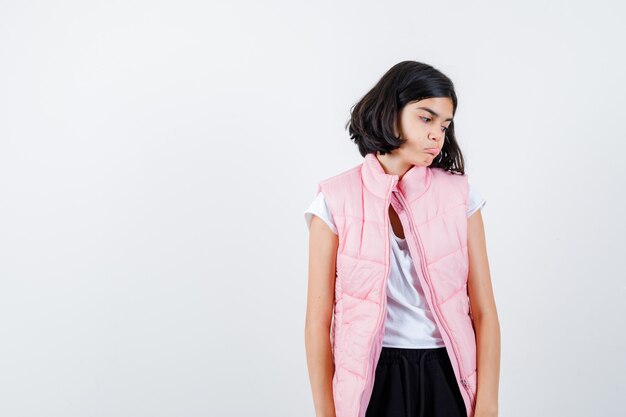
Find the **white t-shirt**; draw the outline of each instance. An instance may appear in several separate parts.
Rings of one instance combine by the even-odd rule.
[[[417,348],[427,348],[444,347],[445,345],[429,308],[405,239],[398,238],[389,224],[392,253],[391,258],[390,273],[387,288],[387,315],[383,343],[384,347]],[[309,229],[313,214],[319,216],[334,233],[338,233],[321,191],[304,213],[306,223]],[[467,218],[483,207],[486,201],[470,183],[469,186],[469,201],[467,213]]]

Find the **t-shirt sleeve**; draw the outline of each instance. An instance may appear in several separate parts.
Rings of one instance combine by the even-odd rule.
[[[323,193],[320,191],[316,197],[304,213],[304,215],[307,227],[310,229],[310,225],[312,220],[313,215],[316,215],[322,219],[328,226],[334,234],[338,235],[337,229],[332,218],[330,211],[325,201]]]
[[[469,187],[469,199],[468,206],[467,217],[469,217],[485,205],[486,201],[477,190],[477,189],[473,187],[470,182]]]

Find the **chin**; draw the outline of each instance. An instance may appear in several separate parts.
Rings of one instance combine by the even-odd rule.
[[[432,164],[432,160],[427,158],[428,159],[422,159],[414,162],[414,165],[428,167],[426,166],[430,166]]]

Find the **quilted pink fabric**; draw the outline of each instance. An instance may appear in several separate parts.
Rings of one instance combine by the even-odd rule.
[[[372,392],[376,367],[381,350],[386,316],[386,281],[389,273],[390,257],[389,221],[388,208],[390,203],[400,218],[413,259],[424,259],[423,264],[417,262],[415,266],[429,306],[444,340],[469,417],[473,417],[474,404],[476,395],[476,341],[467,292],[468,261],[467,244],[467,227],[468,183],[466,175],[451,174],[440,168],[412,166],[399,181],[398,175],[386,174],[374,153],[367,155],[362,163],[348,170],[319,182],[317,191],[323,191],[338,232],[338,244],[334,311],[331,332],[335,370],[333,381],[336,417],[364,417]]]

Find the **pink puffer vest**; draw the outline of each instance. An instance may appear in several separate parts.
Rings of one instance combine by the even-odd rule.
[[[468,417],[473,417],[476,389],[476,341],[467,292],[468,261],[467,242],[467,229],[468,181],[465,175],[451,174],[440,168],[412,166],[398,182],[398,176],[385,173],[375,154],[365,156],[363,163],[318,183],[317,192],[322,191],[338,231],[334,314],[331,333],[335,371],[332,383],[337,417],[364,417],[372,392],[376,367],[382,347],[387,306],[386,285],[390,265],[389,204],[393,206],[401,221],[409,248],[414,260],[425,260],[424,264],[414,262],[428,303],[445,343],[466,408]]]

